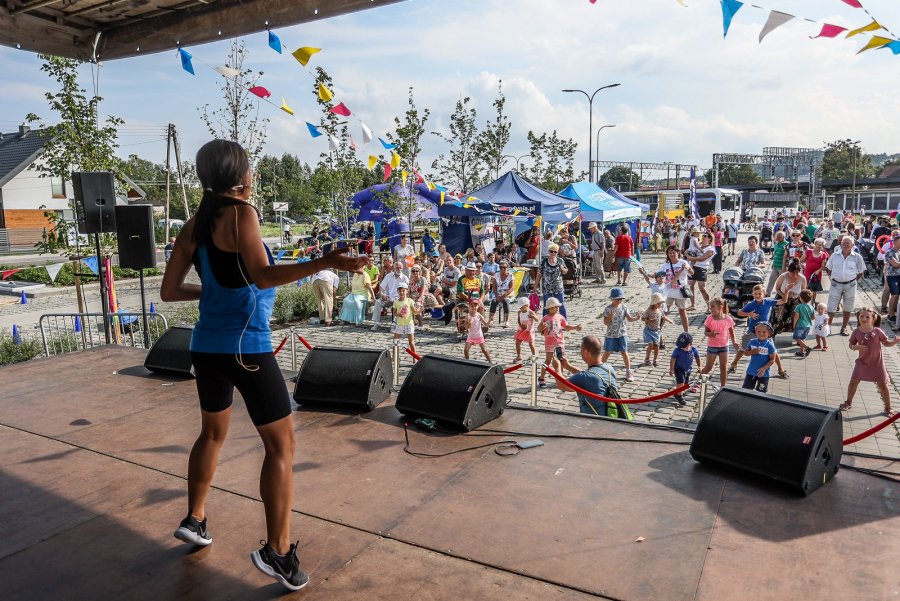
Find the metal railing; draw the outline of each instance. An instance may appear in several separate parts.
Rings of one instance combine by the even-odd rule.
[[[39,319],[39,326],[46,357],[102,346],[106,344],[102,313],[52,313],[42,315]],[[118,312],[110,315],[111,327],[111,340],[116,344],[138,348],[146,348],[143,325],[143,318],[141,313]],[[151,346],[168,328],[168,323],[165,317],[158,313],[147,313],[147,334]]]

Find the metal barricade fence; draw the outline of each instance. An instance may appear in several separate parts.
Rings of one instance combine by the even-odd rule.
[[[106,345],[102,313],[52,313],[43,315],[38,319],[45,357]],[[110,338],[116,344],[138,348],[146,348],[144,341],[143,318],[141,313],[118,312],[110,315],[112,333]],[[147,313],[147,332],[151,346],[168,328],[168,323],[165,317],[158,313]]]

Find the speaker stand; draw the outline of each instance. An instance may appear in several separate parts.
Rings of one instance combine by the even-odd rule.
[[[143,269],[142,267],[139,271],[140,288],[141,298],[141,307],[143,331],[143,342],[146,349],[150,349],[150,339],[148,325],[147,308],[145,294],[145,289]]]
[[[95,233],[94,236],[95,240],[96,254],[98,262],[98,270],[100,286],[101,307],[103,319],[105,342],[108,346],[111,343],[110,330],[110,324],[109,309],[107,293],[106,281],[103,262],[101,256],[101,252],[99,234]]]

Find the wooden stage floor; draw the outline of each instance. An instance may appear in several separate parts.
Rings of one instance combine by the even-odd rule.
[[[542,438],[546,445],[503,457],[486,447],[437,458],[418,458],[404,452],[404,429],[391,401],[364,415],[295,411],[297,446],[293,530],[301,545],[300,562],[311,575],[309,587],[291,596],[321,600],[508,600],[609,599],[636,600],[895,599],[900,597],[900,485],[847,469],[806,499],[760,481],[696,464],[686,452],[690,434],[569,414],[511,408],[485,427],[531,434],[516,439]],[[0,368],[0,597],[3,601],[135,599],[153,600],[266,599],[281,597],[286,591],[254,568],[248,558],[265,531],[257,483],[263,448],[239,400],[208,503],[212,546],[194,551],[171,536],[186,509],[186,462],[199,422],[194,382],[151,375],[143,369],[143,351],[108,347]],[[437,436],[410,431],[411,448],[418,452],[441,453],[502,439],[469,435]],[[876,469],[900,471],[896,462],[845,457],[845,462]],[[551,434],[618,440],[554,439]]]

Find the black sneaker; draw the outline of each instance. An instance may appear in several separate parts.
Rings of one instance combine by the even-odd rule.
[[[680,406],[684,406],[686,405],[686,401],[683,396],[681,394],[677,395],[674,395],[674,399]]]
[[[201,521],[189,514],[180,524],[174,533],[175,538],[187,543],[193,544],[199,546],[206,546],[210,544],[212,540],[207,531],[207,519]]]
[[[264,541],[260,541],[262,548],[251,553],[251,559],[254,565],[263,573],[274,578],[289,590],[296,591],[307,585],[309,581],[308,575],[300,569],[296,551],[298,542],[291,545],[288,554],[280,556]]]

